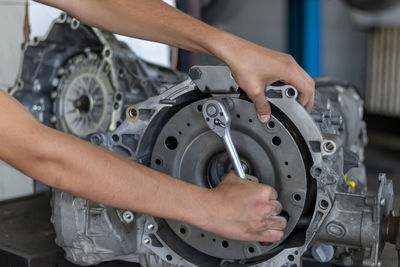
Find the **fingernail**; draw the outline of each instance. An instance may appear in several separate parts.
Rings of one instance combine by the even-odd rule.
[[[261,115],[257,114],[259,120],[263,123],[267,123],[270,119],[270,115]]]

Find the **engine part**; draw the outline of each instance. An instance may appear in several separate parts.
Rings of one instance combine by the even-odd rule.
[[[365,125],[363,121],[362,102],[354,89],[344,87],[341,83],[325,80],[318,81],[315,107],[310,116],[296,100],[298,93],[291,85],[276,84],[267,88],[266,93],[272,107],[272,118],[266,126],[258,121],[253,105],[233,80],[227,67],[219,66],[196,66],[190,70],[190,78],[161,94],[129,107],[126,111],[126,119],[114,132],[102,132],[91,135],[93,142],[152,168],[193,184],[209,188],[215,188],[232,166],[229,156],[219,137],[208,126],[202,113],[207,101],[223,101],[232,116],[231,135],[246,173],[257,176],[262,183],[273,186],[277,190],[287,224],[282,241],[274,244],[229,240],[181,222],[156,218],[142,214],[134,214],[134,219],[129,224],[121,215],[123,211],[81,199],[59,191],[54,193],[53,220],[57,234],[57,243],[66,250],[67,259],[85,265],[116,259],[138,262],[145,266],[301,266],[301,257],[315,244],[324,244],[329,250],[314,249],[321,260],[331,259],[339,263],[344,257],[338,252],[345,250],[354,265],[379,266],[379,257],[385,237],[382,233],[391,210],[393,198],[392,183],[383,175],[379,175],[380,187],[376,196],[366,196],[365,170],[362,164],[364,147],[366,143]],[[331,255],[331,246],[335,248],[335,256]]]
[[[270,122],[264,125],[259,122],[253,105],[233,79],[229,68],[222,66],[196,66],[191,69],[188,78],[168,89],[162,88],[175,83],[183,74],[150,64],[141,60],[110,34],[81,24],[76,20],[64,14],[51,27],[48,36],[24,47],[24,57],[20,75],[15,87],[10,90],[38,119],[63,131],[82,137],[89,134],[89,141],[154,169],[196,185],[208,188],[216,187],[233,165],[220,138],[209,127],[204,119],[203,110],[208,101],[222,102],[231,116],[230,133],[244,171],[259,178],[260,182],[272,186],[277,190],[287,224],[282,241],[272,244],[229,240],[184,223],[113,208],[54,190],[52,205],[53,213],[52,220],[57,236],[57,244],[64,248],[68,260],[81,265],[90,265],[117,259],[139,263],[143,266],[246,266],[271,267],[300,266],[303,254],[312,254],[320,261],[344,262],[360,266],[380,266],[379,256],[385,240],[398,244],[399,219],[391,213],[393,197],[392,183],[383,174],[379,175],[379,191],[373,196],[366,196],[366,176],[363,164],[363,151],[367,141],[361,100],[352,87],[329,80],[318,80],[314,110],[309,115],[297,101],[298,91],[292,86],[278,83],[266,88],[266,96],[271,104],[272,114]]]
[[[172,85],[185,78],[184,74],[171,69],[146,62],[133,53],[125,44],[119,41],[110,33],[94,28],[83,25],[77,20],[63,13],[54,21],[45,37],[41,38],[35,37],[32,43],[23,44],[23,57],[19,74],[14,87],[10,88],[9,92],[24,104],[39,121],[63,131],[84,138],[93,132],[114,130],[125,117],[125,109],[131,105],[144,100],[154,95],[158,95]]]

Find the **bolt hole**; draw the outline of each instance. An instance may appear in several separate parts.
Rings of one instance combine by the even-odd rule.
[[[329,202],[325,200],[321,200],[320,203],[320,207],[323,209],[327,209],[329,206]]]
[[[210,120],[210,118],[206,118],[206,121],[209,122]]]
[[[177,133],[180,135],[182,135],[182,132],[180,131]]]
[[[254,121],[251,119],[249,119],[249,123],[252,123]]]
[[[131,108],[129,111],[129,116],[132,118],[136,118],[137,114],[137,110],[135,108]]]
[[[114,105],[114,109],[117,110],[119,107],[119,103],[115,103]]]
[[[202,112],[203,105],[202,107],[202,105],[198,105],[197,108],[198,111],[201,112]]]
[[[286,166],[290,164],[287,162],[284,163]]]
[[[295,194],[294,196],[294,200],[298,202],[299,201],[301,201],[301,195],[299,194]]]
[[[213,237],[212,242],[216,242],[216,239],[214,238]]]
[[[172,260],[172,256],[168,254],[167,256],[166,254],[166,258],[169,262],[170,261]]]
[[[186,229],[183,227],[180,228],[180,233],[184,235],[186,234]]]
[[[202,233],[200,236],[203,238],[206,236]]]
[[[240,114],[237,114],[236,117],[239,118],[241,117]]]
[[[220,116],[223,116],[223,114],[224,113],[220,112]]]
[[[104,56],[107,58],[111,55],[111,51],[108,49],[104,51]]]
[[[272,138],[272,142],[275,146],[279,146],[281,143],[281,141],[280,137],[276,136]]]
[[[166,138],[165,143],[166,147],[171,150],[175,150],[177,148],[178,144],[178,142],[176,138],[172,136],[170,136]]]
[[[192,125],[189,123],[187,123],[187,127],[190,127]]]
[[[118,135],[114,134],[112,137],[112,140],[115,142],[119,142],[119,138],[120,139]]]
[[[297,255],[300,253],[297,251],[295,251],[294,254]]]
[[[248,249],[249,253],[253,254],[255,251],[254,247],[249,247]]]
[[[287,175],[287,178],[291,179],[291,175]]]
[[[156,159],[155,160],[155,164],[159,166],[162,164],[162,160],[158,158]]]
[[[324,149],[326,152],[330,152],[334,151],[334,144],[331,142],[326,142],[324,145]]]
[[[314,172],[315,177],[320,177],[320,176],[322,173],[322,169],[318,167],[316,169],[315,167],[313,174]]]
[[[97,145],[99,145],[102,141],[102,140],[101,136],[97,135],[92,135],[90,138],[91,143]]]
[[[224,240],[224,242],[223,240],[221,244],[223,248],[228,248],[229,246],[229,245],[228,241]]]
[[[288,255],[288,260],[290,261],[294,261],[295,257],[292,255]]]
[[[273,129],[275,127],[275,123],[273,121],[269,121],[271,122],[268,122],[267,126],[268,128]]]
[[[287,97],[291,98],[295,96],[296,94],[296,92],[294,88],[290,88],[286,89],[286,93],[285,91]]]

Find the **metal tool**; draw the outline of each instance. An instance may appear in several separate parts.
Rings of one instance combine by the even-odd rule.
[[[236,149],[232,141],[230,131],[231,122],[231,118],[230,114],[225,107],[224,104],[217,100],[212,99],[206,101],[203,106],[203,115],[209,128],[221,138],[227,150],[235,171],[238,176],[243,179],[248,179],[244,171]]]

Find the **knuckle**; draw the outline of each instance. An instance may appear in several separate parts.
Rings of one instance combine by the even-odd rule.
[[[279,227],[282,231],[285,227],[286,229],[287,223],[287,222],[285,218],[279,217],[281,218],[279,223]]]
[[[275,208],[274,207],[272,204],[266,204],[264,207],[264,212],[267,216],[271,214]]]
[[[249,98],[250,97],[252,99],[254,99],[259,97],[263,94],[261,94],[261,90],[255,89],[251,89],[253,90],[249,90],[246,92]]]
[[[264,198],[269,199],[270,194],[271,196],[272,188],[268,186],[261,186],[259,190],[260,192],[260,197],[264,197],[262,198],[266,197]]]
[[[287,69],[288,68],[294,68],[295,66],[296,61],[295,60],[291,55],[286,54],[284,57],[284,58],[283,62]]]

